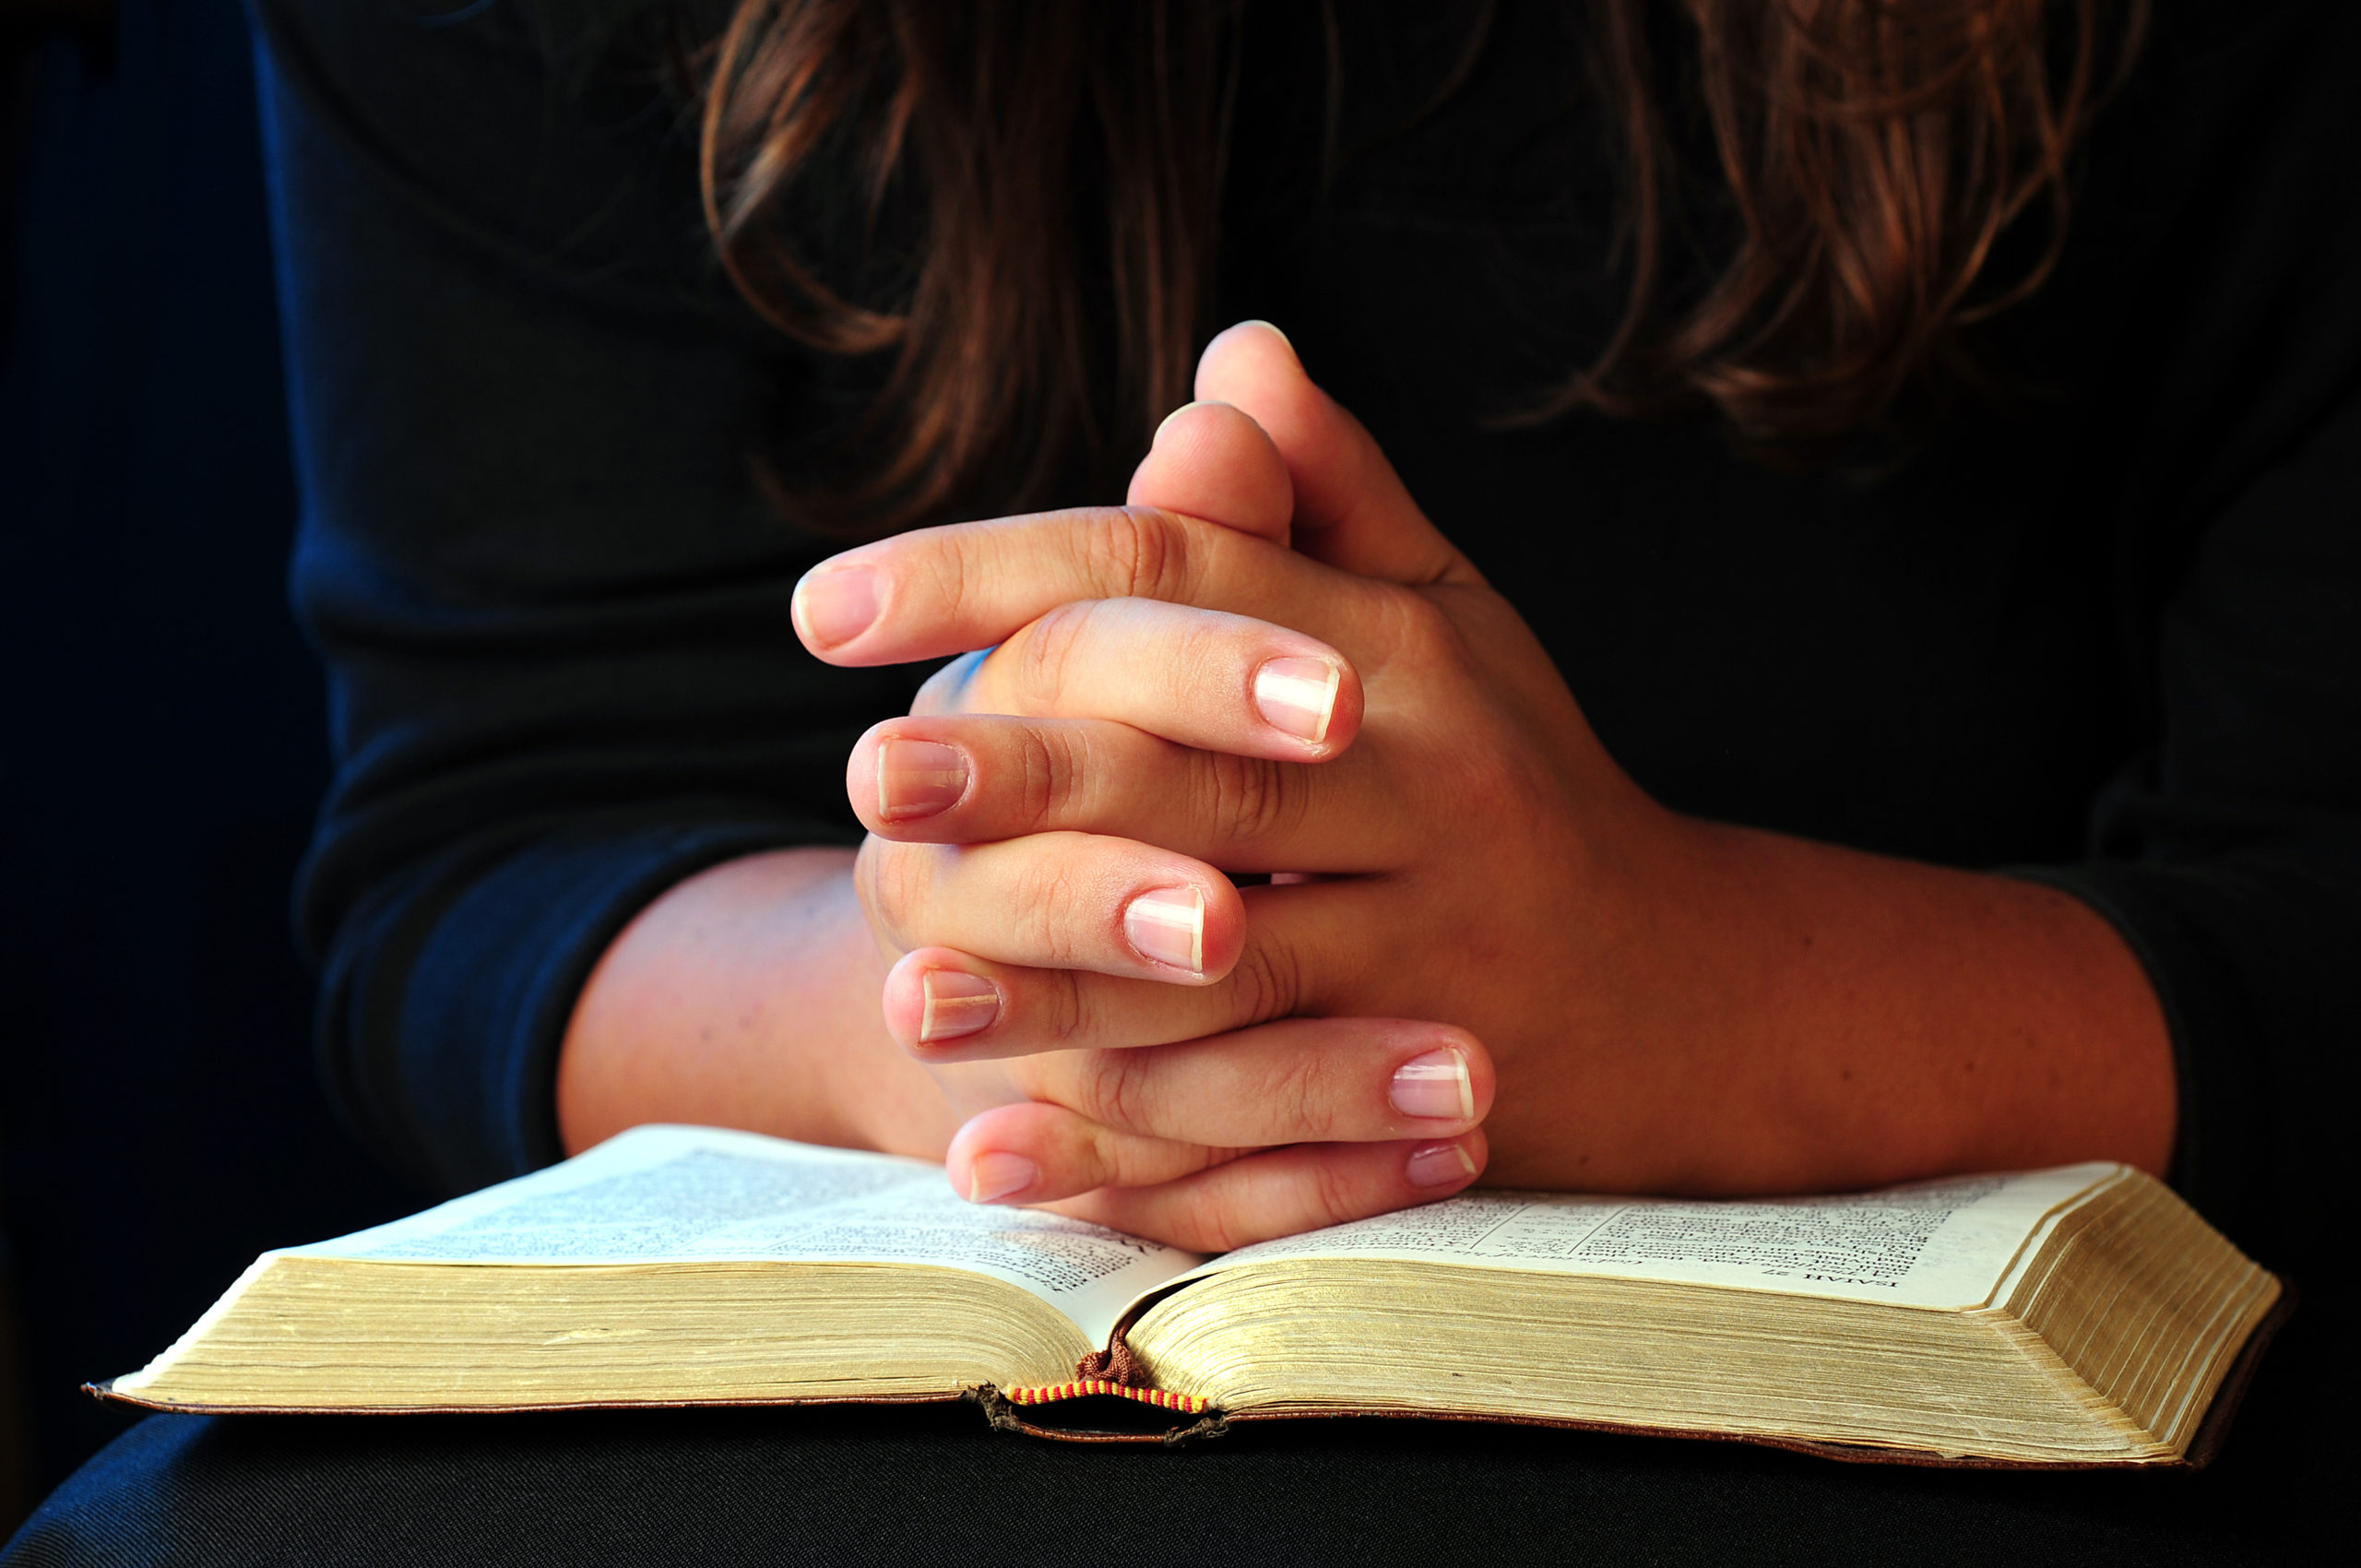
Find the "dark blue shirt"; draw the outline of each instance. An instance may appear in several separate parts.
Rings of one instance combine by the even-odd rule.
[[[2251,1251],[2286,1266],[2350,1129],[2337,1070],[2361,1029],[2361,6],[2195,2],[2164,7],[2129,85],[2097,124],[2059,272],[1982,339],[2000,392],[1958,399],[1904,461],[1797,474],[1748,460],[1709,420],[1506,422],[1596,350],[1617,314],[1607,139],[1558,7],[1505,3],[1472,79],[1418,119],[1467,29],[1452,6],[1345,7],[1343,159],[1322,177],[1317,32],[1279,6],[1250,12],[1218,315],[1279,321],[1315,376],[1372,427],[1429,512],[1522,608],[1617,760],[1670,807],[1902,856],[2037,876],[2082,897],[2119,928],[2148,967],[2171,1020],[2183,1084],[2176,1181]],[[799,647],[786,609],[797,576],[836,547],[765,505],[752,456],[824,443],[861,405],[861,375],[763,328],[718,276],[695,204],[693,119],[664,84],[661,30],[642,0],[495,4],[434,26],[391,4],[262,0],[265,77],[305,511],[293,586],[331,672],[338,769],[301,896],[325,978],[320,1051],[336,1099],[396,1162],[449,1189],[475,1186],[557,1158],[553,1059],[577,991],[607,942],[664,888],[714,861],[782,845],[855,842],[841,763],[863,726],[908,707],[915,672],[825,669]]]

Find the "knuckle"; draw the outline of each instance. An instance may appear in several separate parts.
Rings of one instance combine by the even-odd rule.
[[[1159,1185],[1203,1170],[1211,1151],[1197,1149],[1177,1151],[1160,1142],[1108,1130],[1098,1134],[1104,1167],[1110,1173],[1106,1179],[1116,1185],[1135,1187]]]
[[[1311,1165],[1308,1171],[1309,1199],[1314,1212],[1324,1225],[1342,1224],[1361,1217],[1359,1196],[1342,1161],[1317,1160]]]
[[[1083,895],[1068,867],[1057,856],[1028,856],[1014,878],[1010,891],[1013,907],[1023,912],[1031,944],[1038,949],[1042,966],[1057,968],[1074,968],[1085,956],[1089,944],[1077,929],[1077,913],[1083,906]]]
[[[1090,557],[1086,563],[1087,581],[1107,585],[1110,597],[1133,597],[1171,601],[1184,600],[1192,572],[1192,553],[1186,530],[1171,516],[1150,507],[1110,508],[1097,515],[1098,526],[1085,531],[1083,538]]]
[[[1054,828],[1068,807],[1076,772],[1072,742],[1067,732],[1024,727],[1014,759],[1018,776],[1012,782],[1019,821],[1029,834]]]
[[[1086,1159],[1091,1182],[1095,1186],[1136,1186],[1137,1153],[1131,1142],[1120,1132],[1102,1124],[1090,1126],[1085,1134]]]
[[[1268,934],[1257,935],[1250,929],[1250,935],[1228,982],[1235,1001],[1237,1022],[1240,1026],[1285,1016],[1296,1011],[1301,986],[1300,971],[1292,952]]]
[[[920,546],[896,557],[900,570],[914,569],[933,604],[933,612],[950,624],[964,624],[973,609],[988,597],[979,587],[990,576],[992,563],[991,542],[973,529],[952,529],[936,533]]]
[[[1242,845],[1284,840],[1300,828],[1306,812],[1299,768],[1276,761],[1205,752],[1195,754],[1203,774],[1202,794],[1213,801],[1215,830],[1225,838]]]
[[[1027,713],[1051,710],[1067,683],[1069,666],[1090,632],[1098,601],[1085,600],[1066,603],[1048,611],[1018,633],[1000,650],[1014,710]]]
[[[1135,1132],[1146,1131],[1153,1108],[1152,1074],[1145,1051],[1110,1049],[1093,1051],[1077,1085],[1081,1104],[1069,1107],[1098,1124]]]
[[[1089,1012],[1084,999],[1081,976],[1071,970],[1043,970],[1039,976],[1048,983],[1037,985],[1038,996],[1034,999],[1036,1026],[1049,1050],[1072,1051],[1084,1046],[1092,1031]]]
[[[1044,750],[1051,764],[1050,813],[1057,819],[1053,825],[1079,830],[1097,830],[1112,782],[1123,778],[1125,761],[1118,747],[1111,747],[1103,731],[1092,726],[1061,726],[1045,734]]]
[[[1188,1250],[1213,1253],[1230,1252],[1250,1239],[1243,1234],[1229,1204],[1217,1193],[1207,1189],[1208,1184],[1195,1184],[1184,1198],[1180,1228],[1192,1239]]]
[[[931,856],[924,852],[931,847],[896,843],[872,837],[865,842],[858,861],[862,873],[859,880],[872,920],[897,935],[906,932],[914,917],[923,909],[931,882]]]
[[[1431,597],[1407,588],[1390,588],[1382,597],[1385,662],[1417,669],[1464,662],[1465,652],[1463,636],[1447,612]]]

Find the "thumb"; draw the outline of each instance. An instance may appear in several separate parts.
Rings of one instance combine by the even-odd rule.
[[[1294,496],[1293,543],[1298,552],[1346,571],[1401,584],[1481,580],[1474,568],[1424,516],[1373,439],[1358,422],[1309,379],[1286,336],[1269,323],[1248,320],[1216,336],[1200,359],[1194,389],[1200,400],[1223,402],[1246,414],[1265,432],[1285,462]]]
[[[1169,414],[1155,434],[1150,451],[1136,469],[1126,495],[1129,505],[1152,506],[1216,523],[1286,545],[1295,502],[1287,468],[1268,435],[1247,414],[1221,402],[1197,400]]]

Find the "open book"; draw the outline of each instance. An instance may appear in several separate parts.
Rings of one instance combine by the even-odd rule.
[[[1072,1396],[1117,1394],[1204,1424],[1296,1415],[1382,1413],[1519,1420],[1742,1438],[1869,1457],[2055,1465],[2187,1463],[2213,1442],[2282,1289],[2159,1183],[2116,1164],[1937,1182],[1869,1194],[1774,1201],[1712,1202],[1487,1192],[1206,1258],[1045,1212],[967,1206],[931,1165],[708,1129],[644,1126],[556,1167],[334,1241],[265,1253],[172,1348],[98,1392],[145,1407],[197,1411],[482,1410],[640,1404],[981,1398],[1006,1421]]]

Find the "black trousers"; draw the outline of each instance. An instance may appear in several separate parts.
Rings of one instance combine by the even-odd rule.
[[[4,1568],[77,1564],[430,1564],[1144,1563],[1620,1562],[2090,1564],[2291,1561],[2291,1532],[2343,1515],[2327,1475],[2338,1452],[2300,1442],[2285,1420],[2242,1422],[2221,1458],[2203,1474],[1970,1472],[1848,1465],[1746,1446],[1442,1423],[1343,1420],[1251,1428],[1189,1448],[1086,1448],[991,1431],[972,1406],[572,1413],[525,1417],[151,1419],[119,1440],[54,1493],[0,1557]]]

